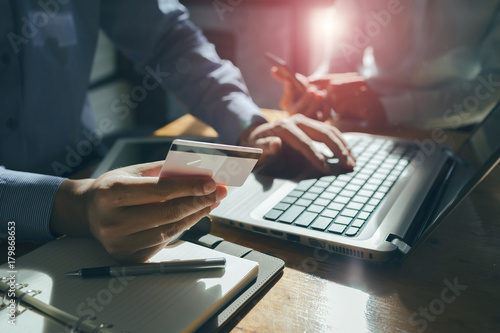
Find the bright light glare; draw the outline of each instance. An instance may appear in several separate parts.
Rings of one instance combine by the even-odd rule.
[[[325,61],[331,57],[333,50],[339,45],[337,45],[346,34],[347,26],[347,20],[345,15],[340,15],[338,11],[332,6],[328,7],[318,7],[311,10],[309,18],[309,38],[311,54],[310,64],[312,71],[318,70],[316,74],[320,74],[328,69],[322,67],[326,65]],[[320,64],[319,68],[316,67]]]
[[[321,294],[332,300],[336,300],[332,305],[329,312],[323,315],[329,324],[327,326],[337,328],[339,332],[367,332],[368,330],[366,316],[367,318],[367,309],[370,299],[370,295],[362,291],[344,286],[330,284],[325,289],[321,291]]]
[[[327,8],[316,8],[311,11],[310,22],[310,37],[313,43],[324,44],[329,44],[337,42],[344,36],[346,29],[346,21],[344,17],[340,15],[334,7],[329,7]]]

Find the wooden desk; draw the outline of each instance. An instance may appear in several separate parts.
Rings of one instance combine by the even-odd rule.
[[[219,224],[213,224],[212,233],[226,239],[282,258],[287,264],[280,280],[258,300],[251,304],[229,325],[232,332],[465,332],[500,332],[500,207],[500,168],[497,168],[454,212],[443,224],[429,241],[406,263],[400,267],[365,264],[339,255],[323,252],[315,253],[315,249]],[[198,135],[204,133],[212,136],[216,133],[190,116],[186,116],[158,131],[156,135]],[[463,137],[456,134],[451,134],[446,137],[448,143],[456,148]],[[425,137],[420,131],[406,132],[405,137],[418,135],[421,140]],[[457,290],[450,290],[449,285],[459,285]],[[274,117],[280,117],[279,113],[265,113]]]

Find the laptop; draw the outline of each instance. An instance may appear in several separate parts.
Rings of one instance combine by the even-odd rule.
[[[423,144],[413,141],[356,133],[344,133],[345,138],[358,161],[354,172],[293,180],[275,178],[252,174],[242,187],[229,189],[229,194],[211,214],[213,219],[246,230],[367,261],[379,263],[408,258],[445,218],[493,169],[500,161],[500,133],[497,128],[500,123],[500,104],[496,105],[483,121],[477,125],[455,154],[445,145],[428,141]]]

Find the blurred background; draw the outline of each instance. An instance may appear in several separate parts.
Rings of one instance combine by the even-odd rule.
[[[264,108],[279,108],[279,102],[282,92],[282,86],[270,76],[271,65],[263,54],[268,51],[287,61],[295,71],[305,74],[312,74],[318,67],[323,57],[324,52],[325,31],[332,31],[328,26],[332,0],[181,0],[190,12],[191,20],[202,29],[208,40],[214,44],[220,57],[231,61],[241,70],[252,97],[257,105]],[[98,120],[105,118],[111,119],[116,126],[116,131],[110,136],[134,136],[147,134],[185,114],[185,110],[178,104],[174,98],[159,88],[149,92],[147,98],[138,104],[137,108],[131,110],[132,115],[120,120],[120,114],[111,112],[111,104],[122,94],[129,94],[131,89],[142,81],[142,76],[136,73],[128,60],[115,50],[105,35],[101,33],[91,76],[90,99]],[[156,112],[159,108],[166,112]]]

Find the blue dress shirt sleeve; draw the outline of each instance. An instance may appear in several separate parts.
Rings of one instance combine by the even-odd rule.
[[[7,233],[7,227],[9,222],[15,222],[16,241],[30,240],[33,241],[49,241],[55,238],[50,231],[49,224],[53,202],[57,191],[60,185],[65,179],[57,177],[8,170],[0,166],[0,238],[5,238]]]
[[[189,112],[215,128],[223,141],[236,144],[244,129],[254,124],[266,122],[259,109],[250,98],[245,84],[239,70],[230,63],[219,58],[212,44],[207,41],[199,29],[190,22],[186,9],[175,0],[148,0],[144,1],[126,0],[108,0],[101,3],[101,27],[118,48],[135,63],[136,68],[144,75],[142,87],[135,87],[145,93],[156,86],[150,82],[155,79],[176,96]]]

